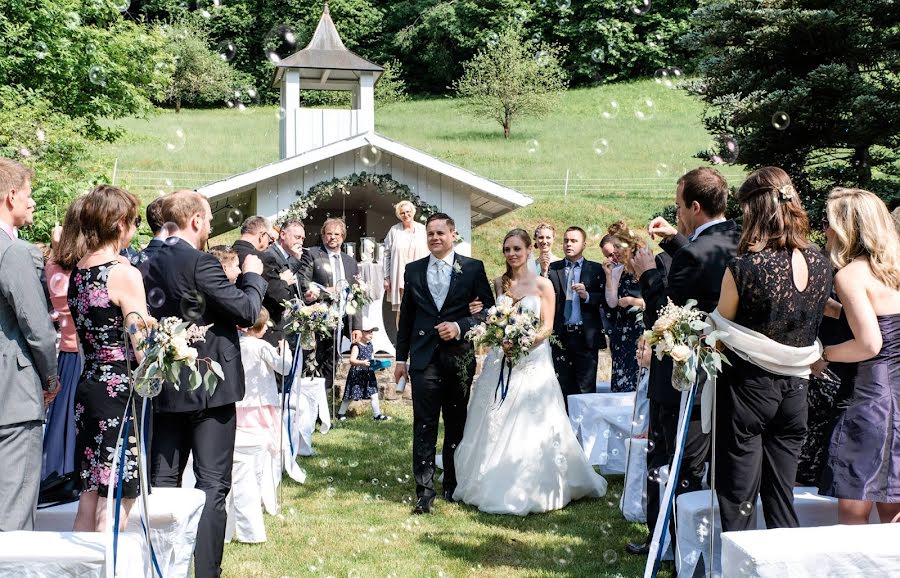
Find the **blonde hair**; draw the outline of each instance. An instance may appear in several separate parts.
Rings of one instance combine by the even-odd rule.
[[[541,230],[549,230],[555,237],[555,229],[552,225],[548,223],[543,222],[538,224],[534,231],[534,237],[536,238],[539,234]]]
[[[612,243],[616,247],[623,250],[623,264],[629,265],[631,259],[638,249],[646,247],[646,241],[631,230],[624,221],[620,220],[610,225],[607,230],[607,234],[601,239],[600,247],[608,243]]]
[[[833,265],[840,270],[858,257],[866,258],[873,276],[886,286],[900,292],[900,239],[893,221],[883,201],[874,194],[866,190],[836,187],[829,193],[826,210],[829,226],[834,234],[830,255]]]
[[[24,188],[26,184],[31,182],[34,174],[32,170],[28,167],[10,159],[0,158],[0,201],[4,201],[10,190],[16,190]]]
[[[410,208],[413,212],[413,216],[414,218],[417,211],[415,205],[411,201],[407,200],[402,200],[394,206],[395,214],[398,219],[400,218],[400,212],[405,208]]]

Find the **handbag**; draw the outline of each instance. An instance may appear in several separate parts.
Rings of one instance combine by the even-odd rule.
[[[78,500],[81,492],[79,474],[75,471],[70,472],[61,476],[54,471],[45,478],[40,484],[38,504],[38,509],[48,508],[64,504],[73,502]]]

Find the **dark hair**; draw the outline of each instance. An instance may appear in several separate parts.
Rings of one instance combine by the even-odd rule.
[[[252,234],[256,234],[269,230],[269,224],[267,218],[257,215],[249,217],[243,221],[240,230],[240,235]]]
[[[737,196],[743,212],[742,233],[738,246],[738,254],[770,248],[804,249],[810,246],[807,236],[809,232],[809,226],[807,214],[800,202],[799,196],[786,172],[779,167],[764,167],[751,173],[738,191]]]
[[[109,243],[116,241],[120,237],[119,223],[132,223],[136,218],[139,207],[139,203],[136,197],[126,190],[110,185],[100,185],[84,197],[82,206],[80,222],[87,251],[93,251]]]
[[[238,255],[231,246],[224,245],[217,245],[208,249],[208,253],[216,258],[219,262],[223,264],[227,261],[236,260],[238,259]]]
[[[445,213],[439,212],[431,215],[426,221],[426,226],[434,221],[442,220],[446,222],[447,226],[452,230],[456,230],[456,225],[454,219]]]
[[[146,222],[154,236],[158,234],[162,228],[165,222],[162,213],[164,197],[160,196],[155,199],[148,204],[145,210]]]
[[[532,240],[528,233],[524,229],[516,228],[507,233],[503,240],[502,246],[505,246],[506,241],[514,237],[519,238],[524,244],[527,249],[531,247]],[[512,271],[508,263],[506,265],[506,269],[501,278],[501,289],[503,293],[507,292],[511,284],[512,278]]]
[[[186,229],[194,215],[199,214],[205,214],[205,205],[206,197],[195,191],[183,189],[172,193],[163,197],[161,214],[162,220],[166,223],[174,223],[179,229]]]
[[[585,241],[587,240],[587,235],[584,229],[580,227],[576,226],[570,226],[565,230],[564,235],[569,232],[578,232],[582,236],[582,240]]]
[[[79,196],[74,199],[67,209],[63,220],[61,233],[59,241],[52,249],[52,260],[64,270],[69,271],[74,270],[78,262],[83,258],[87,251],[81,225],[81,214],[84,202],[85,196]]]
[[[696,201],[704,213],[709,217],[716,217],[725,213],[729,190],[727,182],[723,175],[713,168],[707,167],[699,167],[688,172],[678,180],[678,185],[682,187],[682,196],[685,207],[689,207]]]

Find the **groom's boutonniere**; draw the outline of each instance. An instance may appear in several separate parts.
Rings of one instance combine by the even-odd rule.
[[[461,265],[457,260],[453,265],[452,269],[451,278],[452,279],[457,276],[462,275],[462,269]]]

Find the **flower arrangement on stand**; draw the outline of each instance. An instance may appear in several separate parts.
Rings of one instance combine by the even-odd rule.
[[[143,337],[139,338],[137,349],[143,353],[143,359],[134,371],[134,390],[143,397],[154,397],[161,392],[163,381],[167,381],[179,390],[179,376],[184,367],[190,368],[189,382],[192,391],[203,385],[211,396],[220,380],[224,379],[224,373],[219,363],[209,358],[198,358],[198,350],[190,345],[205,341],[206,333],[210,326],[198,326],[177,317],[166,317],[142,331]],[[209,370],[203,375],[200,371],[200,363],[205,363]],[[138,330],[136,325],[130,325],[129,333],[136,334]]]
[[[285,308],[285,332],[295,335],[299,335],[302,349],[308,351],[314,351],[316,347],[317,336],[331,335],[340,321],[340,316],[337,308],[323,302],[317,302],[309,305],[305,304],[298,298],[286,300],[281,303]],[[314,355],[307,355],[306,360],[306,368],[315,375],[317,366]]]
[[[345,312],[350,316],[355,315],[357,311],[362,311],[362,309],[373,301],[368,284],[357,275],[354,283],[349,286],[349,294],[347,297]]]
[[[670,301],[660,311],[658,317],[652,328],[644,332],[644,337],[648,344],[653,347],[658,359],[663,359],[667,355],[673,359],[673,371],[672,386],[679,391],[690,391],[697,379],[698,371],[701,367],[710,379],[721,372],[723,363],[728,364],[728,359],[718,350],[719,340],[728,334],[722,331],[706,331],[712,326],[705,320],[706,314],[696,309],[696,300],[690,300],[683,306],[677,306]]]

